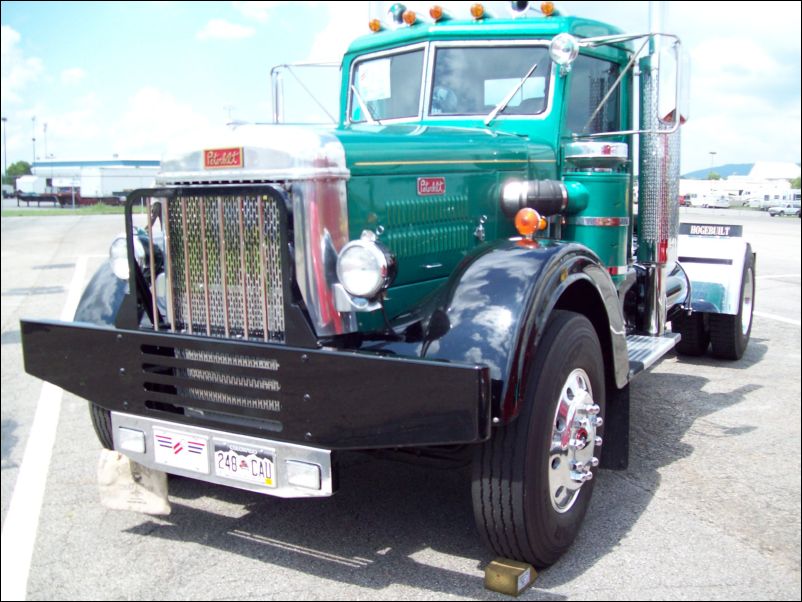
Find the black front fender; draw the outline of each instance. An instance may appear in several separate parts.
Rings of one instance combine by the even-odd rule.
[[[582,245],[544,240],[528,241],[504,240],[485,248],[480,254],[465,261],[442,290],[430,319],[421,354],[425,358],[474,363],[488,366],[493,380],[494,416],[505,422],[517,415],[525,375],[548,318],[555,307],[563,307],[586,314],[596,327],[605,355],[605,364],[612,381],[619,389],[627,383],[628,365],[624,323],[616,289],[608,273],[594,253]]]
[[[128,292],[128,280],[122,280],[115,276],[108,262],[104,262],[96,272],[84,291],[77,308],[74,319],[77,322],[84,322],[97,325],[113,327],[120,308]]]

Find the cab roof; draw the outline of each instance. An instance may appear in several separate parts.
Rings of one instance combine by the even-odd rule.
[[[386,48],[433,40],[456,40],[520,38],[550,38],[560,33],[566,32],[581,38],[624,33],[620,29],[606,23],[575,17],[559,16],[557,17],[539,17],[508,19],[486,18],[478,20],[455,20],[441,21],[437,23],[420,21],[412,26],[401,25],[394,29],[388,27],[377,33],[370,33],[353,41],[348,50],[348,54],[356,53],[360,54]]]

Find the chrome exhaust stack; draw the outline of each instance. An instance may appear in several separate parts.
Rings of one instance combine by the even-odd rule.
[[[640,144],[639,148],[638,261],[647,270],[648,282],[644,323],[640,325],[642,330],[653,336],[661,336],[666,329],[668,280],[677,260],[677,245],[679,229],[679,206],[678,202],[680,169],[679,56],[676,65],[670,64],[669,55],[661,48],[662,36],[658,35],[662,28],[665,2],[651,2],[650,7],[650,53],[640,61]],[[670,88],[670,69],[675,77],[673,111],[666,113],[664,106],[667,90],[660,91],[660,85]]]

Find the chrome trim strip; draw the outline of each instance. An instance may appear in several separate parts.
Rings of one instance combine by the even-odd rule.
[[[226,338],[230,337],[229,299],[227,281],[226,256],[225,237],[224,218],[223,199],[220,195],[218,198],[218,212],[220,247],[220,260],[223,296],[224,331]]]
[[[182,233],[184,252],[184,267],[188,313],[188,330],[190,334],[193,334],[192,299],[189,272],[189,266],[190,266],[187,235],[188,230],[186,216],[186,200],[183,196],[181,199],[182,225]]]
[[[240,251],[241,277],[243,296],[244,331],[243,336],[247,340],[250,336],[249,314],[248,307],[247,274],[247,266],[245,256],[245,238],[243,218],[244,211],[243,200],[242,196],[239,196],[239,215],[238,215],[240,235]]]
[[[147,197],[147,220],[149,255],[149,266],[151,286],[151,294],[153,317],[153,325],[155,331],[159,332],[159,315],[157,303],[155,281],[155,258],[153,240],[153,232],[152,227],[153,223],[151,197]]]
[[[204,296],[206,319],[206,325],[207,335],[211,337],[211,320],[210,303],[208,277],[208,269],[206,245],[206,218],[205,199],[200,196],[201,230],[202,264],[203,269],[204,289]]]
[[[171,327],[172,332],[176,331],[175,315],[173,293],[172,255],[171,254],[171,241],[169,215],[168,198],[162,201],[161,213],[162,217],[162,225],[164,233],[165,257],[165,269],[167,282],[166,289],[168,317]]]
[[[269,339],[268,326],[269,322],[268,317],[268,295],[266,273],[265,248],[264,240],[265,234],[264,209],[263,198],[260,194],[258,198],[259,241],[260,274],[262,286],[263,323],[263,336],[266,343]]]
[[[625,226],[629,226],[630,222],[629,217],[571,217],[566,220],[569,225],[588,226],[614,227]]]

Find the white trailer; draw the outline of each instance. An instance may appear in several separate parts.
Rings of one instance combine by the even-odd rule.
[[[80,177],[80,189],[82,198],[105,198],[122,195],[134,189],[153,187],[155,179],[155,174],[158,168],[118,167],[91,167],[82,169]]]

